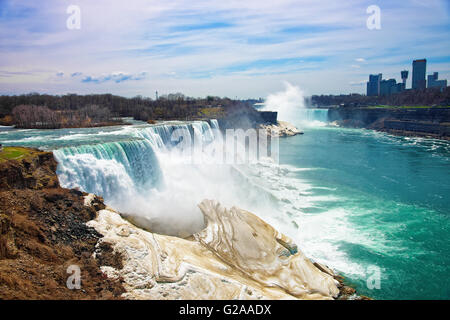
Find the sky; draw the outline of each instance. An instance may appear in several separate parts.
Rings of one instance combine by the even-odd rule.
[[[0,94],[19,94],[33,92],[55,94],[78,93],[110,93],[130,97],[138,95],[154,98],[156,89],[159,94],[178,92],[195,97],[210,95],[234,98],[263,98],[271,93],[282,90],[286,81],[300,87],[307,95],[365,93],[369,73],[382,73],[384,78],[395,78],[400,82],[400,70],[410,70],[407,88],[411,85],[412,59],[428,59],[427,74],[438,71],[440,79],[450,79],[450,0],[389,0],[385,1],[345,0],[278,0],[274,1],[248,0],[207,1],[187,0],[163,1],[141,0],[118,1],[106,0],[0,0]],[[366,22],[371,15],[366,9],[373,4],[380,8],[380,29],[369,29]],[[79,15],[73,16],[72,5],[79,9]]]

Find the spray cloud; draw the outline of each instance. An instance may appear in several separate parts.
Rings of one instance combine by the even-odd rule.
[[[288,121],[291,119],[295,118],[299,110],[305,108],[305,101],[304,94],[301,89],[297,86],[295,86],[290,83],[286,81],[284,82],[285,90],[268,95],[265,105],[264,110],[271,111],[278,111],[278,120],[284,120]]]

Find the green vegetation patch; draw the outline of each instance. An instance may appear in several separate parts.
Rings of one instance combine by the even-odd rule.
[[[0,162],[10,160],[18,160],[35,153],[36,152],[32,150],[27,148],[19,147],[3,147],[3,151],[0,152]]]
[[[199,116],[204,116],[208,118],[220,118],[225,116],[225,112],[223,107],[207,107],[201,109],[200,112]]]

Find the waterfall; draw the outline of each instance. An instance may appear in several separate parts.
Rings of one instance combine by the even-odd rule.
[[[212,120],[210,124],[205,121],[184,122],[174,121],[159,125],[124,127],[128,136],[124,141],[110,142],[67,147],[54,150],[54,155],[58,162],[57,172],[61,185],[68,188],[78,188],[83,191],[103,196],[107,203],[123,213],[133,214],[151,220],[157,231],[168,234],[179,235],[181,230],[186,234],[193,233],[203,227],[203,218],[196,205],[203,197],[201,191],[204,186],[203,180],[209,180],[209,175],[213,175],[217,170],[210,172],[207,165],[195,165],[187,163],[189,154],[184,149],[199,148],[201,156],[208,156],[206,146],[210,145],[221,135],[217,121]],[[199,187],[194,187],[194,194],[189,193],[194,183],[198,183]],[[209,187],[204,190],[213,190]]]
[[[130,133],[137,138],[132,140],[63,148],[55,150],[54,154],[59,164],[57,172],[62,185],[71,188],[77,187],[84,191],[99,194],[107,200],[113,200],[117,197],[121,198],[131,192],[137,192],[160,188],[163,182],[163,178],[157,155],[162,152],[167,152],[176,147],[180,136],[187,137],[191,145],[196,141],[201,141],[202,145],[210,143],[215,139],[216,135],[213,131],[218,130],[218,122],[214,120],[211,127],[208,122],[200,121],[189,123],[177,123],[153,126],[137,127]]]
[[[304,125],[309,126],[316,126],[325,125],[328,121],[328,109],[308,108],[302,108],[297,110],[298,114],[298,118]]]
[[[171,235],[186,236],[199,231],[204,228],[204,217],[197,205],[204,199],[216,199],[228,207],[235,205],[245,208],[251,208],[267,215],[275,210],[272,204],[274,199],[268,192],[251,183],[246,176],[245,168],[238,165],[224,163],[221,157],[224,145],[218,122],[213,119],[209,122],[203,121],[186,122],[172,121],[159,125],[145,125],[125,126],[108,133],[117,137],[117,142],[96,143],[93,132],[89,133],[95,143],[66,147],[54,150],[54,155],[58,162],[57,172],[61,185],[68,188],[78,188],[83,191],[103,196],[107,204],[124,214],[145,222],[153,232]],[[81,142],[87,141],[81,133],[76,133]]]
[[[218,123],[217,120],[211,120],[212,127],[206,121],[197,121],[189,123],[176,122],[160,125],[135,129],[132,133],[134,136],[148,140],[156,150],[165,150],[170,149],[176,145],[180,136],[186,134],[187,138],[189,138],[191,143],[193,142],[195,138],[204,143],[210,143],[215,139],[216,135],[213,131],[219,131]]]
[[[307,121],[311,122],[313,121],[328,122],[328,109],[316,109],[306,108],[299,111],[299,112],[302,118],[303,118]]]
[[[98,194],[104,196],[108,200],[116,198],[125,198],[132,192],[138,192],[146,189],[159,187],[162,180],[159,164],[152,145],[148,140],[133,140],[129,141],[114,142],[92,145],[86,145],[64,148],[53,151],[59,164],[57,172],[62,186],[71,188],[78,187],[84,191]]]

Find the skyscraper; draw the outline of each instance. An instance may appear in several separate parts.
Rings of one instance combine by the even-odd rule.
[[[438,80],[438,72],[434,72],[432,75],[428,75],[428,88],[434,87],[445,88],[447,87],[447,80]]]
[[[367,82],[367,96],[376,96],[380,95],[380,83],[382,78],[382,74],[377,74],[379,75],[369,75],[369,82]]]
[[[426,74],[426,59],[421,59],[419,60],[414,60],[413,63],[412,85],[412,89],[425,89],[426,87],[426,78],[425,80]]]
[[[398,88],[395,79],[390,79],[388,80],[381,80],[380,85],[380,94],[381,96],[393,94],[398,92]]]

